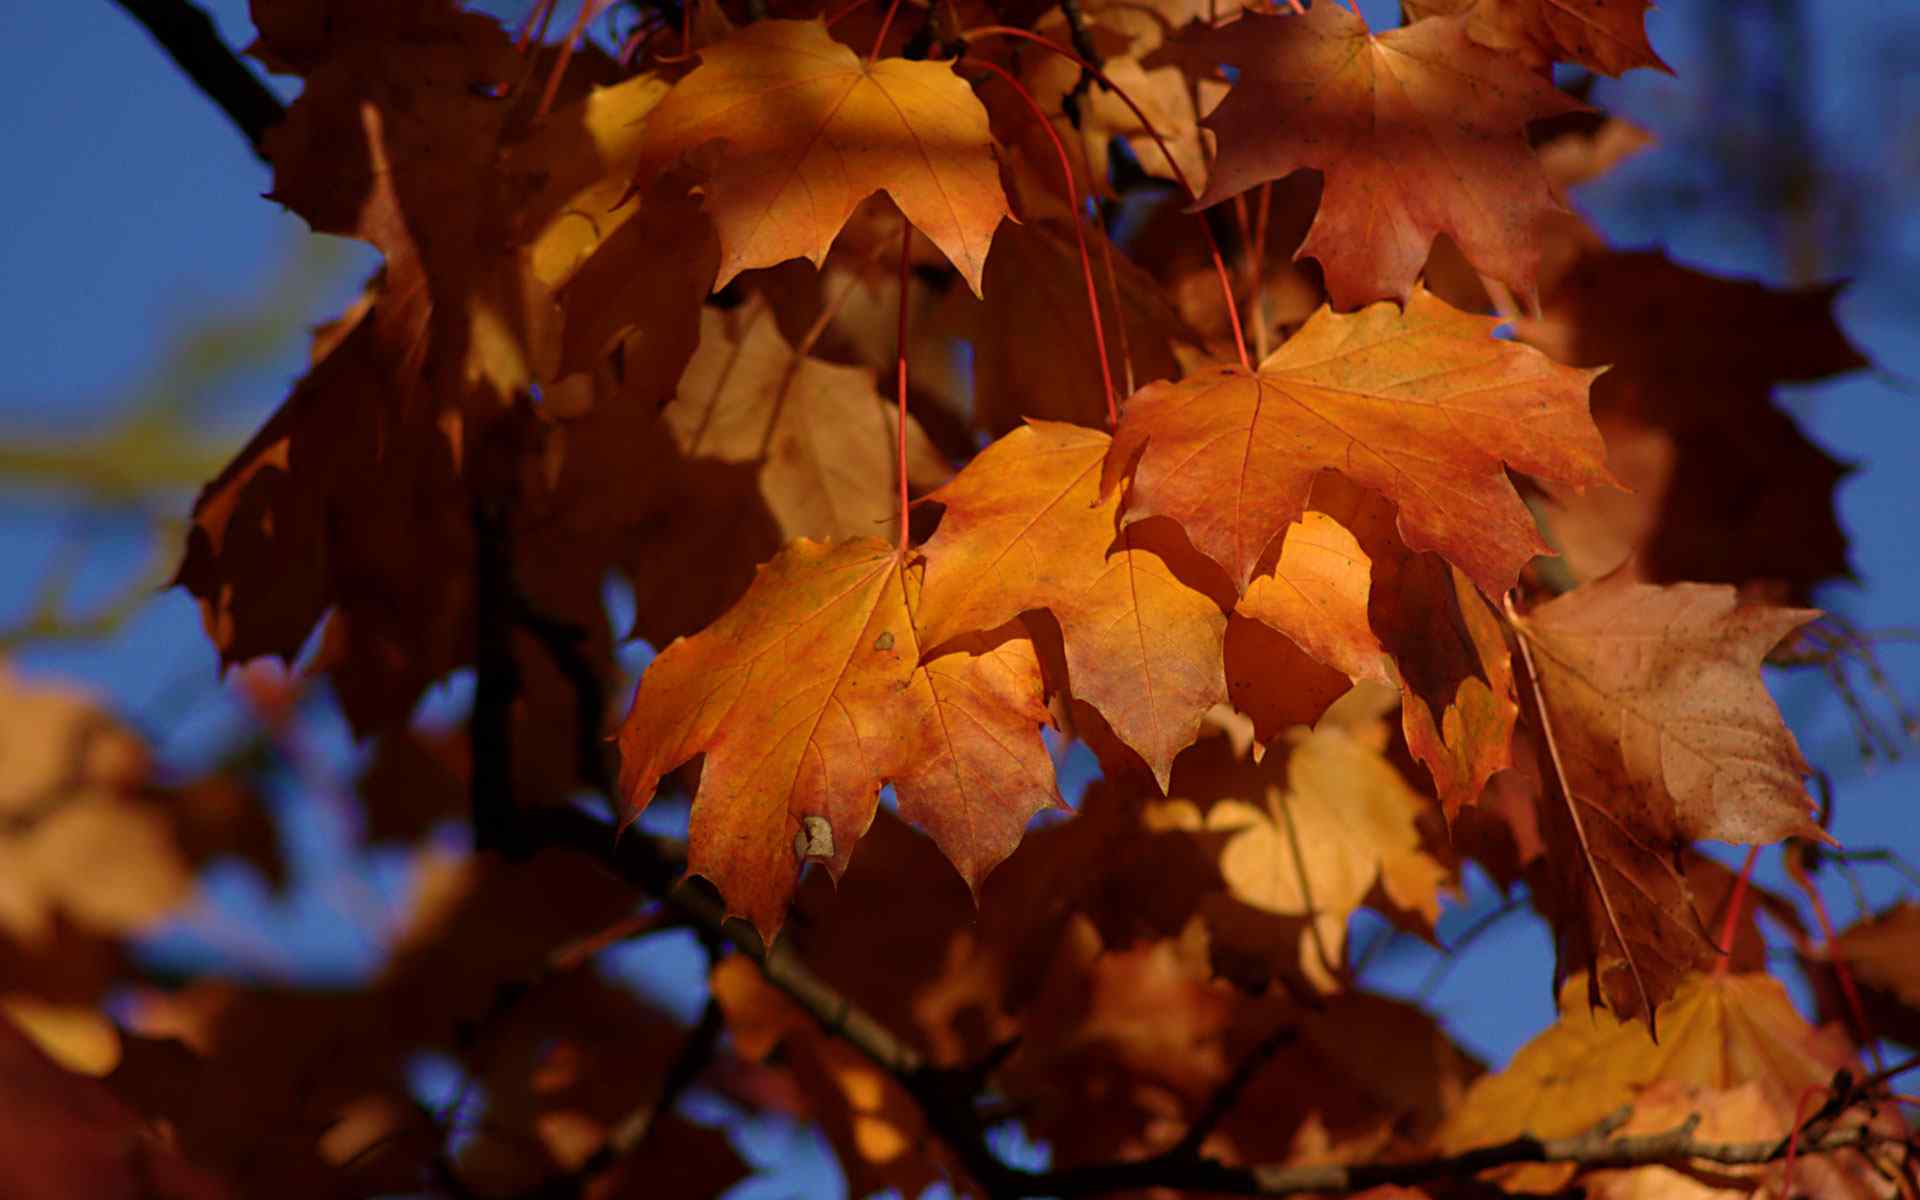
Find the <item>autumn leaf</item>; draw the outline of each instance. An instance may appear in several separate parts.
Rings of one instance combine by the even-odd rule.
[[[766,306],[753,305],[727,313],[704,310],[699,344],[664,419],[676,446],[686,458],[755,466],[759,492],[783,540],[798,537],[828,538],[897,535],[894,466],[896,410],[879,396],[872,372],[823,362],[787,345]],[[948,469],[910,415],[907,438],[910,480],[923,486],[944,481]]]
[[[827,544],[800,539],[765,566],[740,602],[702,633],[669,646],[645,671],[621,732],[621,790],[631,815],[645,809],[664,773],[699,753],[706,756],[690,820],[688,869],[715,882],[733,912],[747,916],[770,943],[783,921],[801,866],[818,859],[837,877],[872,821],[883,781],[895,784],[904,816],[927,829],[973,887],[1013,849],[1033,812],[1059,802],[1038,725],[1044,722],[1038,661],[1019,634],[999,649],[976,641],[928,663],[919,585],[892,548],[874,538]]]
[[[1592,491],[1577,496],[1549,483],[1546,526],[1581,579],[1599,578],[1625,561],[1648,583],[1692,581],[1777,586],[1793,602],[1805,604],[1818,584],[1851,577],[1847,538],[1836,513],[1835,490],[1853,469],[1813,443],[1771,397],[1777,384],[1823,379],[1866,365],[1835,319],[1833,286],[1783,291],[1752,281],[1713,277],[1652,253],[1613,253],[1593,246],[1550,294],[1543,317],[1516,321],[1518,337],[1571,365],[1613,364],[1593,388],[1593,416],[1607,442],[1609,462],[1632,492]]]
[[[1718,1104],[1731,1104],[1760,1121],[1722,1135],[1744,1141],[1786,1135],[1802,1114],[1802,1096],[1826,1089],[1837,1072],[1855,1067],[1845,1040],[1832,1028],[1817,1030],[1799,1016],[1781,983],[1766,975],[1691,975],[1660,1008],[1658,1043],[1643,1023],[1586,1008],[1583,980],[1570,980],[1560,991],[1560,1021],[1520,1049],[1506,1070],[1478,1081],[1436,1137],[1442,1152],[1457,1153],[1525,1134],[1549,1139],[1588,1131],[1622,1108],[1647,1109],[1652,1117],[1639,1132],[1672,1129],[1692,1111],[1712,1114]],[[1569,1163],[1505,1168],[1495,1176],[1506,1191],[1558,1192],[1576,1172]],[[1779,1165],[1763,1169],[1777,1178]]]
[[[752,1061],[768,1061],[777,1051],[807,1100],[809,1114],[820,1123],[847,1174],[849,1195],[866,1196],[893,1188],[903,1195],[920,1195],[931,1185],[955,1177],[964,1182],[944,1143],[928,1129],[920,1108],[899,1081],[851,1047],[824,1032],[812,1018],[781,995],[745,960],[735,956],[715,966],[709,984],[741,1053]]]
[[[1344,996],[1339,1007],[1318,1011],[1291,1003],[1279,990],[1255,997],[1215,977],[1201,928],[1124,947],[1105,942],[1088,921],[1077,919],[1066,925],[1046,970],[1044,987],[1025,1013],[1023,1037],[1001,1076],[1029,1114],[1028,1127],[1048,1141],[1062,1164],[1111,1162],[1118,1154],[1138,1158],[1169,1149],[1230,1075],[1278,1033],[1281,1048],[1265,1047],[1272,1061],[1252,1076],[1202,1150],[1223,1162],[1297,1162],[1371,1154],[1398,1132],[1431,1130],[1478,1069],[1425,1014],[1410,1005],[1365,993]]]
[[[163,1129],[148,1121],[100,1080],[68,1070],[51,1058],[0,1013],[0,1151],[8,1165],[8,1195],[23,1200],[115,1200],[120,1197],[153,1196],[179,1200],[219,1200],[235,1194],[217,1178],[184,1156]]]
[[[1149,821],[1156,828],[1225,835],[1219,861],[1221,875],[1232,897],[1265,912],[1306,919],[1310,926],[1291,949],[1298,972],[1324,992],[1340,990],[1348,920],[1378,886],[1393,907],[1412,914],[1429,929],[1439,916],[1439,892],[1448,871],[1423,850],[1416,818],[1431,803],[1415,793],[1369,740],[1371,721],[1350,729],[1331,718],[1312,731],[1297,730],[1258,763],[1235,758],[1222,739],[1211,739],[1182,759],[1167,800],[1151,804]]]
[[[1811,772],[1760,679],[1761,660],[1789,633],[1818,615],[1808,610],[1738,603],[1733,588],[1705,585],[1646,586],[1616,575],[1551,601],[1515,623],[1533,650],[1532,660],[1564,768],[1585,796],[1607,796],[1611,810],[1637,825],[1667,827],[1686,839],[1709,838],[1742,844],[1764,844],[1790,837],[1822,838],[1809,819],[1812,803],[1801,780]]]
[[[1567,824],[1545,832],[1551,853],[1569,864],[1561,885],[1577,898],[1562,902],[1560,976],[1592,969],[1594,991],[1623,1013],[1648,1013],[1672,992],[1694,955],[1652,954],[1621,943],[1628,923],[1618,907],[1635,895],[1657,895],[1639,876],[1675,870],[1661,860],[1697,838],[1758,845],[1794,836],[1826,840],[1809,818],[1812,803],[1801,780],[1811,772],[1759,676],[1762,659],[1783,637],[1818,614],[1806,610],[1739,604],[1731,588],[1706,585],[1646,586],[1618,574],[1555,599],[1514,622],[1529,651],[1556,772],[1565,795]],[[1642,915],[1658,924],[1687,921],[1687,913],[1669,910]]]
[[[1368,601],[1372,583],[1371,560],[1350,531],[1325,513],[1309,510],[1283,536],[1279,557],[1272,570],[1256,577],[1230,616],[1224,648],[1224,662],[1233,706],[1252,720],[1256,739],[1266,743],[1296,725],[1311,725],[1357,681],[1389,679],[1384,651],[1368,620]]]
[[[1553,61],[1573,62],[1614,77],[1636,67],[1651,67],[1672,73],[1651,47],[1645,29],[1645,16],[1651,0],[1413,0],[1405,6],[1409,19],[1466,14],[1468,32],[1474,41],[1494,50],[1520,53],[1544,66]]]
[[[1210,146],[1199,126],[1194,85],[1179,66],[1156,55],[1178,31],[1195,23],[1227,19],[1240,5],[1209,5],[1199,0],[1160,0],[1153,4],[1093,0],[1078,7],[1088,41],[1100,52],[1100,68],[1115,87],[1079,88],[1080,67],[1058,55],[1021,56],[1017,62],[1025,84],[1063,142],[1074,149],[1071,156],[1077,167],[1084,160],[1093,191],[1110,195],[1110,152],[1115,138],[1122,139],[1144,174],[1176,184],[1182,174],[1195,189],[1205,185]],[[1010,144],[1016,139],[1040,171],[1042,181],[1063,195],[1050,142],[1023,111],[1005,135]],[[1047,11],[1034,26],[1035,32],[1066,45],[1075,37],[1066,16],[1056,9]],[[1075,95],[1079,119],[1068,118],[1065,98]],[[1172,151],[1179,170],[1169,165],[1161,141]],[[1146,122],[1121,97],[1122,93],[1138,107]]]
[[[1363,491],[1342,478],[1323,477],[1315,483],[1313,503],[1336,513],[1370,557],[1372,576],[1367,618],[1381,645],[1392,656],[1402,694],[1402,728],[1409,750],[1428,770],[1450,823],[1478,799],[1488,781],[1510,764],[1517,709],[1510,652],[1496,615],[1468,579],[1436,554],[1413,554],[1401,540],[1390,505],[1381,496]]]
[[[927,564],[922,606],[926,644],[936,647],[969,632],[996,628],[1024,611],[1046,609],[1060,625],[1073,694],[1095,706],[1119,738],[1145,760],[1164,790],[1174,756],[1194,740],[1204,712],[1227,698],[1220,656],[1227,618],[1217,602],[1175,573],[1181,549],[1116,526],[1118,499],[1101,500],[1100,474],[1111,444],[1105,433],[1038,420],[997,440],[928,500],[946,506],[939,528],[922,549]]]
[[[355,731],[366,733],[404,721],[424,687],[472,657],[473,520],[476,492],[513,490],[553,465],[553,427],[527,404],[532,388],[584,370],[607,349],[580,326],[569,348],[562,297],[573,272],[598,264],[597,283],[609,272],[598,241],[632,221],[633,205],[620,206],[647,114],[665,90],[646,75],[581,96],[569,88],[533,139],[512,116],[525,99],[493,96],[490,83],[515,76],[521,62],[490,17],[422,10],[391,22],[301,23],[285,11],[288,53],[303,63],[316,54],[307,89],[269,139],[277,196],[319,230],[361,237],[382,249],[386,267],[360,302],[315,337],[313,366],[276,413],[199,496],[177,581],[199,599],[206,628],[227,663],[272,654],[293,662],[324,618],[323,648],[310,667],[331,675]],[[516,564],[528,600],[546,614],[592,632],[599,621],[600,585],[616,558],[621,530],[575,524],[558,538],[545,478],[514,511]],[[652,280],[659,301],[695,305],[712,278],[698,279],[713,239],[682,212],[641,225],[648,235],[682,234]],[[651,320],[649,351],[633,355],[632,372],[670,390],[693,345],[666,332],[675,322]],[[601,333],[617,333],[627,297],[588,285],[582,295],[614,303]],[[697,278],[690,296],[668,282],[669,275]],[[603,636],[588,654],[602,661],[611,653]]]
[[[1315,659],[1355,679],[1386,679],[1380,643],[1366,620],[1371,586],[1371,561],[1352,533],[1327,513],[1309,510],[1284,532],[1280,553],[1272,573],[1255,576],[1235,611],[1284,633]]]
[[[977,295],[994,229],[1007,212],[984,110],[968,85],[947,64],[888,58],[866,65],[846,46],[831,39],[823,21],[762,20],[701,51],[701,66],[678,83],[650,119],[634,182],[641,189],[682,157],[718,142],[706,163],[707,207],[720,231],[722,254],[716,287],[723,287],[742,271],[802,256],[819,266],[843,224],[867,195],[886,190],[905,216],[951,260]]]
[[[1128,523],[1159,514],[1178,521],[1198,548],[1245,590],[1274,537],[1304,513],[1316,474],[1329,469],[1394,501],[1404,542],[1415,551],[1433,550],[1463,570],[1490,596],[1505,592],[1529,558],[1549,551],[1501,465],[1579,486],[1610,483],[1602,444],[1585,410],[1589,373],[1560,366],[1536,352],[1490,337],[1496,320],[1458,312],[1419,288],[1403,311],[1385,303],[1348,316],[1323,309],[1253,372],[1237,366],[1211,365],[1176,383],[1150,384],[1127,402],[1102,481],[1107,495],[1129,471],[1133,481],[1124,516]]]
[[[1920,944],[1920,904],[1907,899],[1867,917],[1840,931],[1808,964],[1820,995],[1822,1013],[1851,1023],[1856,1021],[1837,974],[1842,969],[1848,972],[1859,995],[1869,1027],[1878,1034],[1912,1045],[1920,1044],[1920,958],[1914,951]]]
[[[11,942],[30,948],[55,946],[64,931],[130,936],[152,928],[189,899],[195,865],[179,837],[189,813],[155,792],[148,748],[133,731],[75,689],[24,680],[4,659],[0,661],[0,848],[0,944]],[[10,980],[0,995],[25,981]]]
[[[1506,283],[1525,299],[1536,296],[1540,224],[1561,209],[1527,143],[1526,123],[1580,107],[1518,61],[1472,42],[1465,18],[1430,19],[1374,36],[1357,13],[1322,2],[1299,15],[1251,15],[1199,35],[1191,49],[1241,72],[1231,92],[1201,123],[1218,134],[1220,149],[1208,187],[1196,206],[1210,206],[1266,181],[1309,167],[1327,173],[1319,214],[1298,254],[1320,260],[1334,305],[1351,310],[1381,299],[1407,300],[1437,233],[1448,234],[1480,272]]]
[[[1071,229],[1061,219],[1029,217],[1024,223],[1005,226],[997,236],[998,251],[987,264],[982,300],[953,289],[934,315],[934,329],[966,335],[976,345],[996,348],[974,358],[972,424],[996,437],[1014,429],[1027,417],[1101,427],[1107,420],[1106,400],[1077,247]],[[1110,376],[1119,390],[1130,375],[1139,383],[1177,375],[1176,345],[1199,340],[1162,299],[1157,282],[1110,245],[1113,283],[1106,282],[1100,232],[1083,230],[1097,279]]]

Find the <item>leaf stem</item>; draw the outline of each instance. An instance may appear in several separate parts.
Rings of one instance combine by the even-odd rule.
[[[871,69],[878,57],[882,46],[902,0],[891,0],[866,61],[866,66]]]
[[[1657,1039],[1657,1016],[1651,994],[1634,953],[1627,944],[1621,924],[1593,853],[1584,821],[1569,782],[1537,672],[1526,627],[1509,592],[1503,598],[1504,611],[1520,651],[1527,684],[1553,770],[1554,779],[1580,844],[1582,858],[1591,876],[1610,930],[1633,979],[1646,1015],[1650,1035]]]
[[[1834,972],[1853,1027],[1853,1032],[1863,1046],[1870,1047],[1876,1070],[1885,1068],[1876,1036],[1867,1018],[1863,1001],[1847,963],[1831,954],[1836,934],[1824,899],[1808,874],[1802,857],[1789,846],[1783,856],[1783,864],[1790,878],[1809,900],[1822,935],[1822,949]]]
[[[549,113],[576,47],[583,35],[587,25],[605,6],[608,0],[583,0],[574,23],[560,46],[555,64],[551,71],[536,112],[536,117],[543,117]]]
[[[908,307],[910,276],[911,223],[903,216],[898,278],[899,284],[896,357],[898,406],[896,428],[899,517],[898,551],[903,557],[909,548],[909,500],[907,456],[908,388],[907,348],[909,329]]]
[[[976,58],[970,64],[990,71],[1004,80],[1024,103],[1054,146],[1066,184],[1080,263],[1087,295],[1089,311],[1105,395],[1109,428],[1118,424],[1117,404],[1098,296],[1082,226],[1082,208],[1072,166],[1058,133],[1027,89],[1010,73],[996,64]]]
[[[965,31],[959,38],[968,44],[987,37],[1012,37],[1040,46],[1078,65],[1122,101],[1160,149],[1177,181],[1192,200],[1197,201],[1198,195],[1164,139],[1137,103],[1099,68],[1073,51],[1031,31],[1003,25],[988,25]],[[1227,307],[1240,364],[1249,371],[1253,370],[1227,269],[1216,238],[1203,213],[1198,214]]]
[[[1260,360],[1264,361],[1267,354],[1267,340],[1270,333],[1263,279],[1264,261],[1270,224],[1272,182],[1262,183],[1255,227],[1253,260],[1254,314],[1256,322],[1255,345]]]
[[[1756,844],[1750,847],[1742,868],[1734,883],[1720,933],[1719,941],[1723,956],[1715,966],[1714,975],[1723,976],[1729,973],[1733,957],[1733,948],[1741,912],[1745,902],[1752,872],[1756,863],[1760,847]]]

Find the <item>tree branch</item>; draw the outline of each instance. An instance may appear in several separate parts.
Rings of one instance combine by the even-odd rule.
[[[1519,1164],[1565,1163],[1588,1169],[1703,1163],[1733,1166],[1762,1164],[1786,1158],[1791,1140],[1708,1142],[1695,1139],[1699,1114],[1662,1133],[1615,1136],[1631,1112],[1625,1108],[1584,1133],[1556,1139],[1526,1136],[1444,1157],[1352,1164],[1232,1166],[1199,1155],[1199,1146],[1229,1111],[1247,1085],[1292,1033],[1284,1027],[1271,1033],[1214,1095],[1183,1138],[1166,1152],[1144,1159],[1033,1171],[1007,1165],[988,1145],[978,1105],[1007,1046],[984,1063],[958,1070],[932,1066],[917,1049],[811,970],[785,940],[767,948],[747,922],[728,919],[724,905],[707,886],[684,881],[684,846],[676,841],[614,828],[577,808],[543,808],[514,812],[514,843],[521,854],[561,848],[587,854],[642,891],[660,897],[711,938],[727,942],[758,965],[765,979],[818,1022],[897,1080],[920,1106],[931,1130],[945,1142],[983,1191],[997,1200],[1089,1196],[1154,1188],[1270,1197],[1317,1193],[1353,1193],[1389,1184],[1408,1185],[1469,1178],[1491,1168]],[[1862,1089],[1838,1077],[1828,1102],[1798,1127],[1797,1154],[1814,1154],[1902,1143],[1906,1139],[1862,1124],[1836,1130],[1834,1123],[1865,1097]],[[541,637],[540,644],[568,678],[585,678],[590,672],[573,637]]]
[[[142,24],[194,84],[224,112],[264,162],[263,140],[268,131],[286,116],[286,107],[222,40],[209,14],[188,0],[114,0],[117,4]]]

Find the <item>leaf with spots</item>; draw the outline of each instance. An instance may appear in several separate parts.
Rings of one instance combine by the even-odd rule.
[[[1561,954],[1559,975],[1589,971],[1594,995],[1625,1015],[1648,1014],[1667,998],[1693,963],[1694,951],[1668,949],[1664,928],[1688,920],[1687,912],[1638,906],[1636,896],[1662,894],[1657,877],[1673,875],[1679,851],[1697,838],[1760,846],[1790,837],[1827,840],[1809,818],[1813,806],[1803,780],[1811,771],[1761,679],[1760,663],[1781,640],[1819,614],[1810,610],[1740,603],[1731,587],[1694,584],[1653,586],[1619,572],[1544,604],[1515,622],[1534,680],[1563,802],[1542,825],[1551,858],[1566,865],[1552,889]]]
[[[647,808],[664,774],[699,754],[706,756],[691,815],[687,868],[718,886],[731,913],[747,917],[770,942],[782,924],[802,866],[820,860],[837,877],[873,820],[882,784],[894,784],[903,816],[927,830],[973,888],[1014,849],[1031,815],[1058,802],[1051,763],[1038,730],[1045,719],[1038,660],[1019,626],[969,638],[923,662],[933,644],[922,631],[919,571],[878,538],[826,543],[800,539],[762,568],[744,597],[707,630],[669,645],[645,671],[620,734],[621,790],[630,818]]]

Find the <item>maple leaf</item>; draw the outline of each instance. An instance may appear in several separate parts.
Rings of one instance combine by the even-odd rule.
[[[826,538],[893,535],[898,515],[894,494],[895,408],[881,399],[870,371],[827,363],[797,352],[784,341],[770,312],[761,304],[726,312],[703,310],[701,339],[664,417],[676,447],[687,458],[757,466],[757,487],[783,540],[801,536]],[[944,481],[948,470],[916,421],[908,417],[909,481],[922,485]]]
[[[1285,531],[1274,571],[1257,575],[1236,606],[1236,613],[1261,622],[1285,634],[1311,656],[1353,679],[1386,679],[1381,646],[1367,620],[1367,606],[1372,586],[1371,561],[1353,534],[1327,513],[1308,510]]]
[[[621,731],[621,788],[631,815],[645,809],[664,773],[699,753],[706,756],[690,820],[688,870],[714,881],[733,912],[749,917],[769,944],[781,925],[801,866],[818,859],[838,876],[872,821],[883,781],[894,783],[903,815],[926,828],[972,887],[1012,851],[1032,814],[1059,801],[1039,727],[1045,721],[1038,662],[1022,635],[1003,642],[976,640],[923,664],[932,643],[922,631],[920,587],[893,549],[873,538],[826,545],[801,538],[763,568],[742,600],[701,634],[671,644],[645,671]]]
[[[1233,705],[1252,720],[1256,739],[1267,743],[1294,725],[1311,725],[1357,681],[1388,679],[1384,652],[1368,621],[1368,600],[1372,585],[1371,561],[1352,533],[1326,513],[1309,510],[1285,532],[1273,570],[1256,577],[1230,616],[1224,648],[1224,663]]]
[[[1801,781],[1810,770],[1760,679],[1760,661],[1784,636],[1817,615],[1809,610],[1738,604],[1732,588],[1706,585],[1651,586],[1617,574],[1555,599],[1514,623],[1527,646],[1565,799],[1565,822],[1543,830],[1552,853],[1566,865],[1560,877],[1560,976],[1590,968],[1593,991],[1620,1012],[1649,1014],[1697,959],[1698,950],[1665,950],[1664,926],[1688,922],[1688,914],[1633,900],[1675,892],[1646,879],[1676,873],[1666,858],[1695,838],[1759,845],[1792,836],[1827,840],[1809,818],[1812,803]]]
[[[1149,822],[1156,828],[1226,835],[1218,864],[1230,895],[1256,909],[1309,921],[1291,949],[1300,972],[1323,992],[1339,991],[1348,920],[1378,885],[1393,907],[1414,914],[1429,930],[1439,915],[1438,892],[1448,872],[1422,848],[1416,817],[1431,803],[1411,790],[1380,752],[1375,722],[1363,722],[1350,729],[1331,716],[1312,731],[1294,730],[1281,754],[1271,753],[1258,764],[1237,758],[1222,739],[1211,739],[1182,759],[1167,800],[1150,805]]]
[[[1613,483],[1604,465],[1604,447],[1585,410],[1590,373],[1561,366],[1535,351],[1490,337],[1497,320],[1463,313],[1416,288],[1404,311],[1385,302],[1348,316],[1324,308],[1255,371],[1214,364],[1180,381],[1151,384],[1127,401],[1103,480],[1108,493],[1129,470],[1133,481],[1125,516],[1129,523],[1154,515],[1171,517],[1185,529],[1195,548],[1218,563],[1241,590],[1246,589],[1271,541],[1305,510],[1315,475],[1330,469],[1393,500],[1406,546],[1440,553],[1491,596],[1510,589],[1528,558],[1550,551],[1502,469],[1503,460],[1519,470],[1579,486]]]
[[[1542,67],[1553,61],[1574,62],[1615,78],[1632,68],[1651,67],[1672,73],[1652,48],[1645,31],[1645,14],[1652,0],[1411,0],[1405,6],[1409,19],[1466,14],[1468,32],[1475,42],[1498,51],[1516,51],[1535,60]]]
[[[1225,89],[1209,80],[1193,85],[1179,65],[1157,54],[1180,29],[1196,23],[1224,20],[1241,5],[1209,5],[1199,0],[1159,0],[1151,5],[1111,0],[1095,0],[1079,6],[1083,35],[1098,52],[1101,70],[1114,87],[1080,88],[1080,66],[1059,55],[1023,55],[1011,63],[1064,144],[1074,147],[1073,161],[1084,164],[1091,188],[1099,194],[1112,195],[1110,154],[1115,138],[1123,140],[1143,174],[1177,184],[1181,174],[1196,189],[1206,182],[1209,140],[1199,127],[1195,92],[1204,105],[1212,88]],[[1024,111],[1008,106],[1007,143],[1017,144],[1036,165],[1044,186],[1064,197],[1051,142]],[[1049,9],[1033,27],[1035,32],[1067,45],[1075,36],[1064,13]],[[1078,120],[1067,116],[1065,99],[1077,96]],[[1169,165],[1161,142],[1173,152],[1179,171]],[[1121,97],[1122,93],[1139,107],[1139,116]]]
[[[1562,210],[1527,143],[1526,123],[1582,107],[1515,59],[1473,43],[1465,18],[1435,18],[1373,36],[1360,16],[1332,3],[1317,3],[1301,15],[1251,15],[1200,34],[1190,45],[1195,52],[1237,68],[1241,75],[1225,99],[1201,123],[1218,135],[1220,149],[1207,189],[1195,204],[1201,208],[1302,168],[1322,169],[1327,177],[1318,215],[1298,254],[1320,260],[1334,305],[1344,309],[1409,296],[1437,233],[1447,233],[1479,271],[1507,284],[1526,300],[1536,297],[1540,225]]]
[[[472,509],[479,493],[519,492],[534,502],[512,506],[516,537],[517,577],[539,611],[591,631],[601,626],[599,589],[624,532],[573,521],[562,538],[552,528],[577,514],[546,507],[557,446],[545,417],[524,403],[533,385],[580,369],[606,345],[567,347],[562,293],[571,273],[595,262],[599,240],[632,220],[632,206],[620,207],[646,115],[665,89],[644,75],[567,102],[528,140],[506,102],[473,85],[514,76],[521,63],[491,19],[434,8],[386,24],[346,22],[334,30],[302,96],[270,138],[277,196],[322,230],[363,237],[383,250],[387,266],[362,302],[316,336],[313,369],[224,472],[202,490],[177,580],[200,601],[205,624],[227,663],[270,654],[292,662],[324,616],[328,622],[313,670],[331,673],[352,726],[363,733],[405,720],[424,687],[472,657],[473,545]],[[669,276],[695,276],[690,308],[711,282],[697,276],[713,241],[679,214],[642,223],[648,234],[684,233],[651,280],[665,307],[677,291]],[[675,380],[693,344],[658,333],[645,354],[633,345],[632,376]],[[604,635],[585,649],[599,662],[611,652]]]
[[[835,237],[862,199],[884,189],[910,221],[952,261],[977,295],[993,231],[1007,212],[984,107],[948,64],[888,58],[866,65],[817,20],[759,20],[701,52],[701,65],[677,84],[649,120],[634,182],[639,189],[684,156],[719,141],[707,164],[707,208],[720,232],[722,258],[715,287],[723,287],[742,271],[804,256],[819,267]]]
[[[1049,1142],[1062,1165],[1141,1157],[1168,1150],[1229,1076],[1279,1030],[1291,1032],[1281,1049],[1263,1048],[1272,1061],[1252,1076],[1203,1148],[1208,1157],[1229,1163],[1299,1161],[1372,1152],[1395,1132],[1430,1130],[1478,1069],[1418,1008],[1378,996],[1351,993],[1322,1011],[1289,1002],[1280,991],[1252,997],[1214,976],[1201,927],[1124,947],[1107,943],[1084,917],[1067,923],[1046,967],[1044,987],[1023,1015],[1024,1035],[999,1077],[1028,1113],[1028,1127]]]
[[[1916,1046],[1920,1041],[1920,971],[1913,948],[1920,943],[1920,905],[1910,900],[1897,903],[1840,931],[1807,965],[1818,989],[1822,1012],[1836,1019],[1855,1020],[1836,972],[1844,966],[1860,996],[1869,1028],[1882,1035]]]
[[[1101,471],[1112,443],[1103,432],[1037,420],[989,445],[950,482],[926,498],[946,506],[940,526],[921,550],[927,563],[922,605],[926,641],[935,648],[965,633],[995,628],[1023,612],[1045,608],[1059,623],[1072,691],[1099,711],[1121,741],[1142,757],[1164,789],[1174,756],[1194,740],[1204,712],[1227,698],[1220,655],[1227,619],[1216,600],[1183,582],[1180,547],[1116,526],[1119,498],[1101,499]]]
[[[1465,575],[1435,554],[1410,552],[1398,534],[1391,505],[1380,495],[1366,492],[1342,478],[1323,476],[1314,485],[1313,503],[1338,515],[1370,559],[1372,579],[1366,616],[1382,647],[1393,657],[1402,694],[1402,727],[1409,750],[1429,771],[1449,822],[1478,800],[1487,781],[1508,765],[1518,707],[1513,694],[1511,656],[1496,616]]]
[[[1580,1002],[1585,983],[1575,978],[1560,989],[1560,1020],[1519,1050],[1505,1071],[1479,1079],[1436,1137],[1444,1153],[1458,1153],[1526,1134],[1547,1139],[1586,1132],[1617,1111],[1632,1105],[1638,1133],[1673,1128],[1692,1111],[1726,1130],[1719,1137],[1749,1140],[1786,1135],[1800,1119],[1802,1098],[1811,1091],[1824,1091],[1838,1071],[1855,1069],[1853,1057],[1839,1031],[1808,1026],[1778,981],[1766,975],[1691,975],[1660,1008],[1661,1039],[1657,1043],[1642,1023],[1590,1010]],[[1504,1168],[1493,1174],[1505,1190],[1525,1192],[1561,1192],[1577,1172],[1572,1163]],[[1722,1104],[1754,1123],[1729,1128],[1712,1115]],[[1777,1178],[1780,1164],[1761,1169]]]
[[[1833,286],[1781,292],[1753,282],[1707,276],[1654,253],[1618,254],[1589,247],[1551,295],[1543,318],[1517,320],[1515,334],[1561,361],[1575,365],[1614,364],[1593,386],[1593,415],[1607,441],[1609,459],[1631,493],[1593,491],[1577,497],[1549,484],[1547,525],[1580,578],[1599,578],[1625,561],[1647,582],[1774,583],[1802,603],[1819,583],[1851,577],[1846,538],[1835,513],[1834,490],[1852,469],[1812,443],[1770,397],[1776,383],[1813,381],[1861,367],[1866,362],[1835,322]]]

